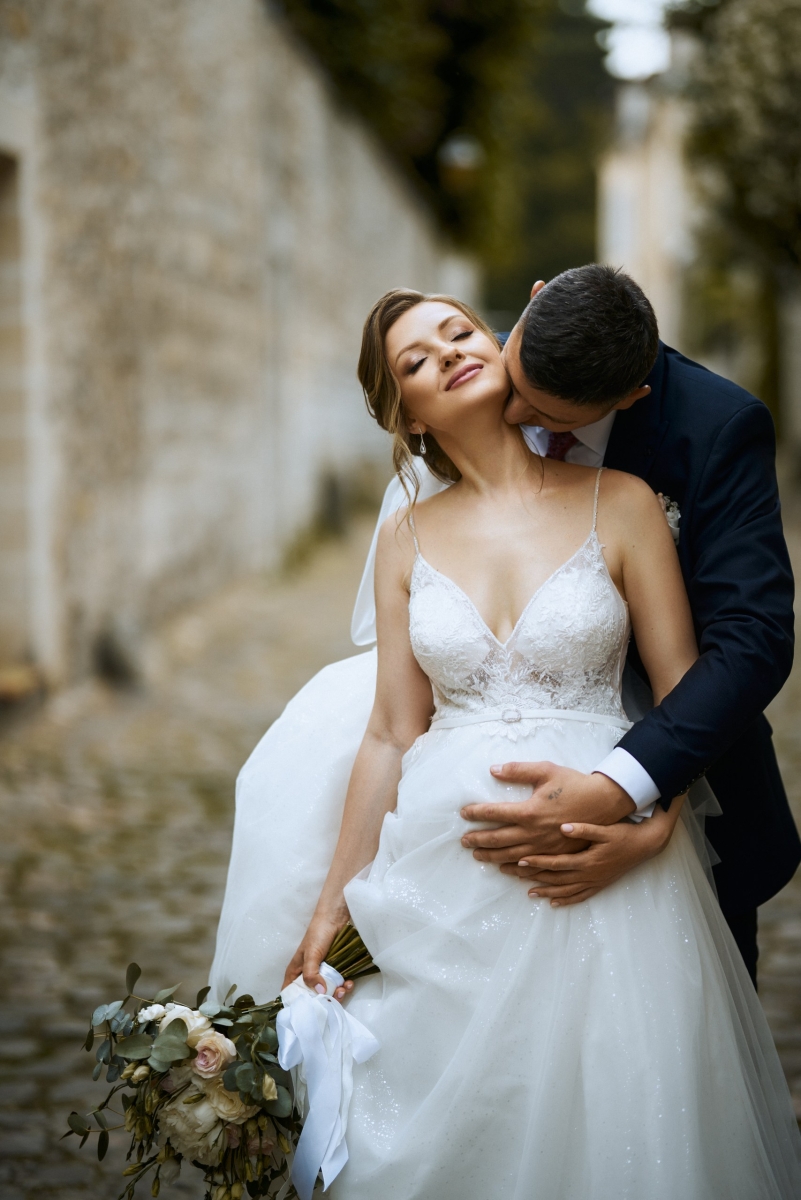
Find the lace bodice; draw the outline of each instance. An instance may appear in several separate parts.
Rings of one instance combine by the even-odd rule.
[[[626,720],[620,697],[621,676],[630,630],[627,608],[611,579],[595,529],[595,513],[593,527],[585,543],[539,587],[526,606],[509,638],[503,644],[495,637],[464,590],[426,561],[418,546],[410,583],[410,636],[415,657],[433,684],[437,720],[480,713],[484,710],[578,710]]]

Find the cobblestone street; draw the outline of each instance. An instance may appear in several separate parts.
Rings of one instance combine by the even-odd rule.
[[[0,734],[0,806],[2,810],[2,969],[0,975],[2,1082],[0,1086],[0,1200],[111,1200],[119,1194],[124,1137],[99,1165],[89,1144],[79,1152],[76,1137],[59,1142],[70,1109],[87,1110],[104,1092],[90,1081],[92,1058],[80,1049],[89,1013],[99,1003],[122,995],[125,965],[134,958],[143,966],[142,990],[183,982],[179,999],[191,999],[206,980],[226,872],[236,772],[259,737],[300,685],[323,664],[355,652],[348,635],[350,611],[373,523],[363,518],[341,542],[325,542],[293,576],[245,582],[177,617],[152,640],[146,655],[146,686],[123,693],[92,681],[55,697],[38,709],[8,718]],[[801,876],[761,912],[761,993],[801,1115]],[[801,663],[771,712],[785,780],[801,815]],[[801,512],[797,503],[788,517],[796,569],[801,568]],[[198,1198],[203,1190],[185,1180],[166,1194]]]

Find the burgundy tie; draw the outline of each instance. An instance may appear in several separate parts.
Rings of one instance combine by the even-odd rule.
[[[546,457],[560,461],[564,461],[566,455],[571,448],[578,444],[578,440],[573,433],[569,432],[550,432],[549,435]]]

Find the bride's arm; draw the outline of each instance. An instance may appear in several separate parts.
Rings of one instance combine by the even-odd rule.
[[[673,689],[699,657],[689,602],[672,536],[659,500],[645,483],[630,476],[617,476],[615,503],[617,527],[620,531],[617,541],[623,592],[628,603],[632,628],[640,658],[647,672],[656,706]]]
[[[337,932],[348,922],[348,912],[343,893],[345,885],[375,857],[383,818],[395,807],[403,756],[418,736],[427,730],[433,709],[432,686],[414,658],[410,643],[407,581],[414,553],[407,527],[392,516],[382,526],[377,545],[375,584],[378,637],[378,669],[375,701],[367,729],[354,765],[346,798],[340,834],[332,863],[309,927],[285,974],[284,987],[302,973],[306,984],[326,989],[318,970]]]

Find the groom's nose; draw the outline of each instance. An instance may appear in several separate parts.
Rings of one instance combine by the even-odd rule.
[[[539,424],[532,407],[520,394],[513,390],[504,411],[504,419],[511,425],[527,424]]]

